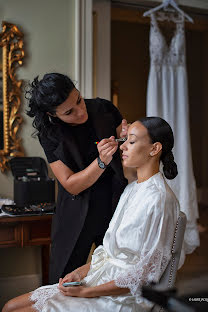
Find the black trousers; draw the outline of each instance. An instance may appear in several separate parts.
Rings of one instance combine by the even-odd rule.
[[[108,227],[110,221],[112,217],[112,187],[108,180],[107,183],[98,183],[93,187],[92,187],[88,213],[83,227],[75,246],[71,255],[63,272],[61,277],[63,277],[77,268],[85,264],[89,255],[89,253],[93,243],[95,243],[96,247],[103,244],[103,238]]]

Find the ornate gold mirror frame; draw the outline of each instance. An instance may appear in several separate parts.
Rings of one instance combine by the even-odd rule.
[[[16,25],[6,22],[2,22],[2,31],[0,34],[0,49],[2,49],[2,60],[0,60],[0,64],[2,62],[2,81],[2,87],[0,83],[0,88],[4,87],[3,88],[3,95],[0,104],[3,123],[1,126],[2,131],[0,131],[1,148],[0,151],[0,168],[2,172],[9,168],[8,162],[12,157],[19,156],[23,156],[23,151],[21,145],[20,138],[17,137],[17,132],[22,121],[22,118],[19,113],[21,93],[22,80],[16,80],[16,70],[18,66],[22,65],[22,60],[24,56],[23,43],[23,36],[22,32],[18,29]]]

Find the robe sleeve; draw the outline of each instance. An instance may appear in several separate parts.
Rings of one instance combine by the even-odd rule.
[[[141,220],[135,220],[134,228],[132,226],[132,232],[137,231],[136,236],[134,232],[132,237],[136,237],[136,241],[130,243],[130,247],[134,245],[131,252],[137,257],[137,261],[135,265],[133,265],[131,269],[121,272],[117,275],[114,281],[116,286],[123,288],[129,288],[132,295],[137,297],[141,296],[141,287],[148,284],[153,281],[158,282],[164,271],[171,257],[171,251],[174,234],[177,218],[174,204],[166,202],[165,194],[160,194],[152,198],[147,204],[145,208],[146,214],[141,226]],[[139,226],[136,226],[137,222]]]

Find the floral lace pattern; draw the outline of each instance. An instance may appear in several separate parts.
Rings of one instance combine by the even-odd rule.
[[[127,272],[123,274],[118,275],[115,281],[116,286],[123,288],[129,288],[132,295],[138,297],[138,299],[141,294],[141,287],[148,284],[153,281],[158,282],[168,263],[170,259],[171,255],[170,251],[166,251],[166,252],[156,249],[153,253],[147,252],[141,256],[139,262],[134,266],[132,270]],[[157,269],[160,268],[160,270]]]
[[[164,65],[179,66],[185,66],[185,56],[184,49],[185,51],[184,29],[184,20],[182,19],[177,21],[176,25],[176,29],[174,35],[171,40],[169,47],[160,29],[155,15],[151,13],[151,20],[150,41],[150,50],[151,62],[155,65],[160,66]]]
[[[31,297],[30,295],[30,300],[34,302],[35,302],[33,306],[37,311],[41,312],[46,304],[48,299],[52,297],[58,293],[59,293],[59,289],[57,288],[58,284],[53,284],[55,285],[45,286],[41,287],[32,292]]]

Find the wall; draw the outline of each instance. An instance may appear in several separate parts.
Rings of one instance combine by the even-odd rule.
[[[68,74],[74,79],[75,77],[74,59],[75,27],[75,0],[63,0],[59,1],[55,0],[37,0],[33,1],[23,0],[0,0],[0,21],[6,21],[16,24],[24,34],[24,47],[26,55],[22,66],[17,73],[19,79],[23,79],[26,82],[30,81],[37,75],[41,76],[47,72],[60,72]],[[32,248],[28,248],[21,249],[17,248],[7,249],[0,249],[1,266],[0,267],[0,289],[2,286],[1,281],[7,277],[27,275],[40,275],[41,271],[40,260],[40,250],[38,247]],[[25,111],[27,106],[23,96],[22,98],[22,106],[21,110],[24,121],[21,128],[20,134],[25,152],[25,156],[38,156],[45,157],[38,141],[30,137],[33,131],[30,118],[26,116]],[[13,194],[13,179],[11,173],[9,172],[5,174],[0,173],[0,197],[5,197],[12,198]],[[11,294],[14,295],[18,294],[18,288],[15,294],[13,290],[8,290],[7,295]],[[20,291],[27,291],[24,281]]]
[[[111,74],[110,70],[111,56],[111,50],[110,46],[111,44],[110,40],[111,30],[111,5],[109,0],[93,0],[93,12],[96,12],[96,25],[94,25],[95,29],[96,37],[94,44],[95,45],[95,50],[94,61],[96,62],[94,70],[94,79],[96,80],[96,84],[94,92],[94,96],[97,97],[104,98],[110,100],[111,98]],[[108,66],[105,65],[108,64]]]
[[[208,4],[207,0],[177,0],[176,2],[180,5],[192,7],[206,9],[208,9]],[[162,0],[158,1],[156,2],[163,2]],[[145,0],[148,1],[152,1],[150,0]]]
[[[176,4],[177,2],[179,6],[180,5],[192,7],[203,9],[208,9],[208,1],[206,0],[175,0]],[[131,3],[147,4],[154,3],[159,4],[164,1],[162,0],[122,0],[118,2]],[[113,0],[112,2],[114,2]]]
[[[22,0],[18,1],[12,0],[0,0],[0,21],[4,20],[18,25],[25,35],[24,40],[25,44],[24,46],[26,54],[23,65],[17,72],[19,79],[24,79],[25,83],[38,75],[42,76],[45,72],[60,72],[70,74],[74,79],[74,46],[73,44],[75,40],[74,35],[74,0],[62,0],[60,6],[60,2],[56,0],[40,0],[32,1]],[[24,120],[22,125],[20,134],[22,139],[22,143],[25,151],[25,156],[38,156],[45,157],[37,140],[31,138],[32,131],[30,118],[24,113],[27,107],[23,97],[22,100],[22,115]],[[4,174],[0,173],[0,196],[12,197],[12,177],[10,172]]]

